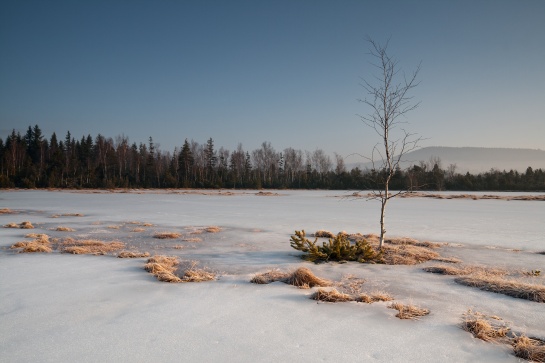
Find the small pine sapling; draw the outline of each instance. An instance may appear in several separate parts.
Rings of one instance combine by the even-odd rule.
[[[328,242],[323,242],[321,246],[316,245],[318,239],[316,238],[313,242],[307,239],[304,230],[300,231],[295,231],[295,235],[291,237],[291,246],[296,249],[306,253],[303,257],[306,260],[314,262],[343,261],[357,261],[362,263],[367,262],[382,262],[382,252],[376,252],[370,244],[366,240],[361,239],[352,244],[347,235],[343,233],[339,233],[334,238],[329,238]]]

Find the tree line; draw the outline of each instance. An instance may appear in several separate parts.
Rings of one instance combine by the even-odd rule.
[[[347,170],[342,156],[335,154],[333,159],[319,148],[312,152],[289,148],[277,152],[270,142],[263,142],[259,149],[245,151],[241,143],[234,151],[216,147],[212,138],[203,143],[185,139],[181,147],[175,148],[173,152],[165,152],[156,147],[152,138],[146,143],[130,143],[128,137],[118,135],[115,139],[98,134],[94,139],[90,135],[75,139],[69,131],[61,141],[54,132],[49,140],[45,138],[39,126],[35,125],[22,135],[14,130],[4,140],[0,138],[0,188],[246,188],[335,189],[364,190],[376,188],[379,180],[388,170],[362,170],[358,168]],[[529,167],[525,172],[492,170],[481,174],[458,174],[453,164],[443,170],[440,159],[432,159],[404,170],[397,167],[391,179],[391,189],[424,190],[457,190],[461,191],[502,190],[536,191],[545,189],[545,171]]]

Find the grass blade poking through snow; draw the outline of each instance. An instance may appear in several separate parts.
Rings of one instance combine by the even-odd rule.
[[[498,293],[517,298],[544,303],[545,301],[545,285],[532,284],[511,280],[507,280],[502,278],[484,275],[479,275],[477,276],[473,276],[461,277],[454,280],[458,283],[464,285],[478,288],[484,291]]]
[[[413,305],[406,305],[399,303],[394,303],[387,307],[393,309],[398,310],[398,314],[395,316],[401,319],[416,319],[422,316],[428,315],[431,312],[427,309],[417,307]]]

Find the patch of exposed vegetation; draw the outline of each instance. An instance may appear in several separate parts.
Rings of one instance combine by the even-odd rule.
[[[334,238],[335,236],[332,232],[325,230],[319,230],[314,233],[314,237],[329,238]]]
[[[534,338],[530,338],[525,336],[521,336],[513,339],[512,344],[515,356],[529,361],[536,362],[545,362],[545,341],[540,339]]]
[[[160,256],[154,256],[148,259],[147,263],[144,267],[145,270],[154,275],[160,281],[173,283],[190,282],[198,282],[214,280],[217,276],[215,274],[205,269],[201,269],[197,268],[197,261],[185,261],[180,268],[184,271],[180,278],[175,272],[179,269],[180,262],[177,257],[171,256]]]
[[[538,338],[531,338],[521,334],[514,334],[502,319],[496,316],[488,316],[478,312],[472,312],[470,309],[464,316],[461,327],[466,331],[470,332],[474,337],[483,340],[483,341],[511,345],[515,356],[533,362],[545,362],[545,341]]]
[[[19,253],[34,253],[39,252],[48,253],[52,252],[51,243],[48,236],[44,234],[35,234],[32,241],[21,241],[16,243],[11,246],[12,249],[19,249]]]
[[[13,214],[18,213],[8,208],[0,208],[0,215],[3,214]]]
[[[475,266],[471,265],[463,266],[435,265],[433,266],[426,267],[422,269],[427,272],[445,275],[466,276],[464,275],[478,274],[488,276],[504,276],[510,273],[506,270],[498,268],[479,266]]]
[[[3,226],[5,228],[12,228],[29,229],[33,229],[34,227],[30,221],[24,221],[19,224],[11,222]]]
[[[387,307],[393,309],[398,310],[398,314],[395,316],[401,319],[417,319],[420,317],[428,315],[430,313],[429,309],[422,308],[409,304],[393,303]]]
[[[355,301],[365,303],[383,302],[395,300],[394,299],[390,294],[382,291],[376,291],[374,292],[369,293],[371,294],[362,293],[358,295],[355,299]]]
[[[380,263],[392,265],[412,265],[436,259],[444,259],[433,250],[441,246],[441,244],[429,242],[422,242],[409,238],[391,238],[386,240],[381,250],[379,248],[379,237],[373,234],[364,235],[358,234],[349,234],[345,232],[340,232],[335,236],[326,242],[322,242],[322,246],[318,244],[318,236],[313,242],[306,238],[305,231],[295,231],[295,235],[291,236],[290,243],[292,248],[304,252],[303,259],[314,262],[325,262],[336,261],[340,262],[353,261],[364,263]],[[454,260],[451,262],[457,262],[460,260]]]
[[[283,272],[277,269],[274,269],[272,270],[254,275],[250,281],[251,283],[260,284],[268,284],[273,282],[280,281],[285,282],[290,274]]]
[[[181,235],[181,234],[174,232],[158,232],[153,235],[153,238],[162,239],[176,239],[180,237]]]
[[[121,251],[118,255],[117,257],[120,258],[141,258],[148,257],[151,255],[147,252],[141,252],[125,251]]]
[[[367,262],[382,262],[382,253],[375,251],[371,245],[364,239],[356,240],[354,244],[351,242],[346,234],[342,233],[337,234],[334,238],[330,238],[327,242],[323,242],[321,246],[317,245],[318,237],[313,242],[306,238],[305,230],[300,231],[295,231],[295,235],[291,236],[291,240],[290,244],[292,248],[304,252],[303,259],[314,262],[345,261],[357,261],[362,263]]]
[[[66,238],[61,245],[61,253],[80,254],[103,255],[110,253],[116,252],[124,248],[125,244],[121,242],[117,241],[106,242],[92,239],[78,240],[71,238]]]
[[[57,231],[71,232],[75,231],[75,230],[69,227],[61,226],[58,227],[54,230]]]
[[[545,285],[532,284],[513,280],[508,280],[500,277],[481,274],[478,275],[473,275],[456,278],[455,282],[464,285],[478,288],[482,290],[501,294],[521,299],[544,303],[545,301]]]
[[[340,292],[333,288],[333,289],[329,290],[323,289],[319,289],[314,293],[309,297],[314,300],[328,302],[344,302],[353,301],[353,297],[347,294]]]
[[[469,310],[464,316],[462,323],[462,329],[471,333],[476,338],[489,342],[493,341],[496,342],[504,342],[510,330],[505,324],[502,319],[495,316],[487,316],[483,314]]]

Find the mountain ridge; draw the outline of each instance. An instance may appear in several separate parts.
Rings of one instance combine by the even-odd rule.
[[[513,148],[462,147],[432,146],[418,149],[410,152],[404,155],[400,164],[401,169],[405,169],[413,165],[418,165],[422,162],[430,164],[436,160],[433,159],[440,159],[440,168],[445,169],[452,165],[456,165],[456,173],[480,173],[496,169],[501,171],[506,170],[515,170],[519,172],[524,172],[528,167],[545,169],[545,150],[537,149]],[[368,162],[352,163],[347,165],[348,169],[358,167],[363,170],[372,168],[372,163]],[[430,168],[434,165],[428,165]]]

